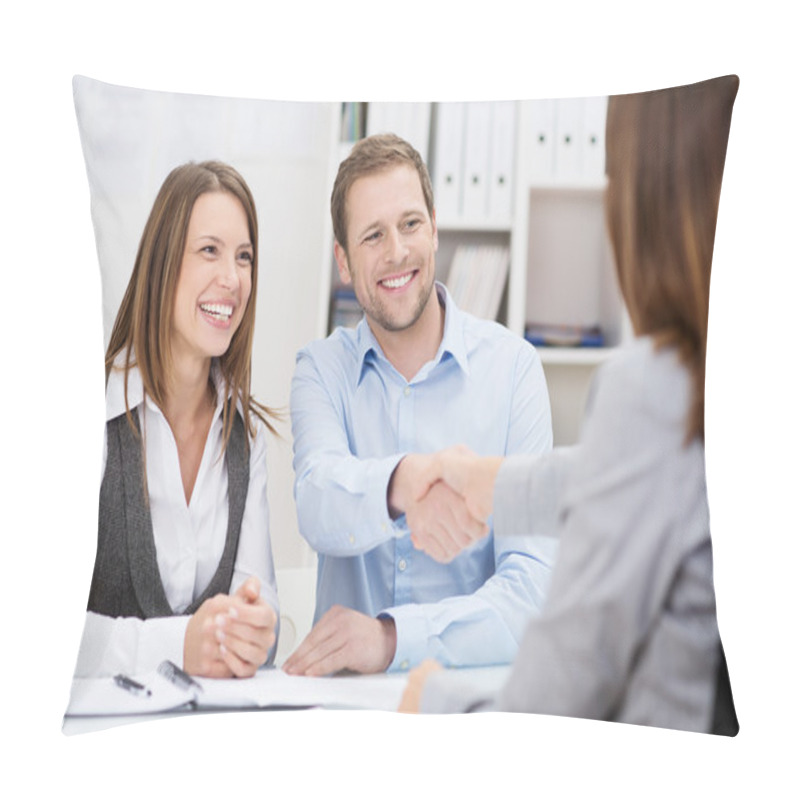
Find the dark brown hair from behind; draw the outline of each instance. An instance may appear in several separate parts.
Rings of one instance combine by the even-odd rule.
[[[711,266],[720,194],[733,106],[740,81],[732,75],[685,86],[609,98],[606,136],[607,172],[606,217],[620,286],[636,335],[651,335],[659,346],[675,346],[692,377],[692,399],[687,426],[687,439],[704,436],[705,365]]]

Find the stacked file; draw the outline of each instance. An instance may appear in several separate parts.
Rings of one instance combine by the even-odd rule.
[[[439,220],[448,223],[463,221],[471,224],[492,223],[509,225],[512,217],[513,182],[517,111],[516,103],[509,101],[496,102],[453,102],[437,104],[436,115],[433,172],[434,193]]]
[[[496,320],[509,269],[509,247],[502,245],[460,245],[456,248],[446,283],[448,291],[459,308],[480,318]]]
[[[523,110],[530,135],[527,177],[529,184],[557,182],[562,183],[595,183],[603,180],[605,172],[605,123],[608,97],[589,97],[525,101]]]
[[[525,340],[536,346],[563,347],[604,347],[604,338],[601,328],[597,325],[569,325],[528,323],[525,330]]]

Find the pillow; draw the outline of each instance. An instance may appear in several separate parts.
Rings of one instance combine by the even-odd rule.
[[[633,333],[617,285],[604,219],[606,98],[484,103],[293,103],[155,92],[111,85],[77,76],[72,87],[91,196],[91,208],[102,280],[104,336],[107,343],[136,252],[138,240],[159,185],[172,168],[189,160],[219,159],[235,166],[252,188],[259,216],[261,277],[253,358],[253,393],[267,405],[287,408],[297,349],[328,333],[332,321],[352,319],[352,298],[341,293],[331,259],[330,189],[337,164],[353,137],[391,129],[413,142],[430,163],[440,240],[436,274],[465,308],[497,320],[538,345],[550,389],[556,445],[576,443],[593,374],[616,347],[629,341]],[[269,447],[269,486],[272,543],[280,578],[300,569],[305,605],[315,558],[297,532],[290,447]],[[310,623],[305,609],[289,620],[297,642]],[[285,421],[278,429],[289,440]]]

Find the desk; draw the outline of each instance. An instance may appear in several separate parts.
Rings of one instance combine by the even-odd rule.
[[[196,704],[191,703],[173,688],[159,689],[155,675],[142,677],[142,683],[154,686],[153,697],[147,700],[129,697],[114,686],[110,678],[74,679],[70,704],[61,730],[68,735],[100,730],[149,719],[228,711],[323,708],[328,709],[396,710],[407,681],[407,673],[384,673],[372,675],[342,675],[324,678],[310,678],[287,675],[278,668],[260,670],[253,678],[224,680],[198,679],[203,689]],[[503,666],[458,669],[458,673],[468,682],[488,691],[500,689],[511,667]],[[112,707],[114,712],[129,709],[128,713],[94,713],[95,708],[104,708],[104,697],[110,697],[118,704]],[[151,710],[146,705],[152,701]]]

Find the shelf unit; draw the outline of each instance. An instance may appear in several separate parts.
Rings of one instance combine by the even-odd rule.
[[[617,284],[606,230],[603,202],[605,187],[604,162],[605,97],[562,100],[520,101],[515,103],[431,104],[427,138],[415,130],[417,150],[426,155],[434,187],[438,227],[437,278],[445,283],[456,248],[463,244],[503,244],[509,248],[510,263],[497,320],[522,337],[528,323],[583,325],[599,325],[604,333],[605,347],[538,347],[550,391],[555,444],[570,444],[577,439],[593,372],[630,334],[630,327]],[[452,134],[453,105],[463,106],[462,116],[466,123],[473,106],[503,106],[505,117],[513,107],[513,158],[507,159],[511,197],[506,214],[462,216],[454,211],[450,197],[446,207],[439,207],[442,164],[437,164],[437,137]],[[331,248],[325,264],[326,331],[332,317],[332,295],[339,282]],[[333,174],[353,143],[338,142],[335,150]],[[385,103],[380,105],[382,118],[393,118]],[[464,152],[469,151],[469,131],[463,133]],[[368,105],[364,133],[370,133]],[[464,169],[461,192],[470,179]],[[411,140],[401,129],[394,132]],[[498,158],[497,151],[487,158]]]

